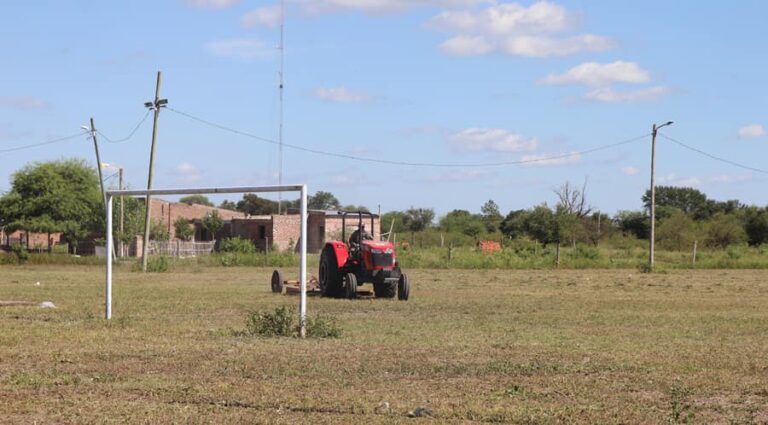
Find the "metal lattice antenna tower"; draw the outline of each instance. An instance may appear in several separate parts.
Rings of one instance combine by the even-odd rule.
[[[284,35],[285,7],[284,0],[281,0],[280,4],[281,10],[280,35],[279,45],[278,48],[280,57],[279,80],[279,117],[278,140],[279,144],[278,153],[278,185],[281,186],[283,181],[283,130],[284,76]],[[282,192],[278,192],[278,214],[282,214]]]

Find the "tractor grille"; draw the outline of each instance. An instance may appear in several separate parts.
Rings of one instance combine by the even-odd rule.
[[[380,254],[372,254],[372,262],[375,267],[387,267],[392,266],[393,262],[393,253],[382,253]]]

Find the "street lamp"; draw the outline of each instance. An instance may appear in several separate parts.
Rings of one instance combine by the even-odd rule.
[[[650,229],[649,252],[649,271],[653,270],[655,259],[655,194],[656,190],[655,185],[655,162],[656,140],[658,130],[664,127],[672,125],[674,121],[669,121],[661,125],[653,124],[652,131],[652,144],[651,167],[651,176],[650,189],[651,193],[650,218],[651,224]]]

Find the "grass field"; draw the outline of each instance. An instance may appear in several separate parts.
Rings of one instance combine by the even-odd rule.
[[[635,270],[486,271],[413,270],[411,301],[310,299],[309,310],[337,317],[344,334],[340,339],[306,340],[237,336],[249,311],[296,304],[298,298],[271,294],[268,284],[270,269],[196,267],[186,272],[142,275],[121,267],[115,274],[114,321],[103,321],[103,268],[90,266],[1,266],[0,271],[0,300],[53,301],[59,308],[0,307],[0,423],[438,423],[768,423],[768,271],[678,270],[662,274],[640,274]],[[433,419],[407,418],[407,411],[426,406],[434,411]]]

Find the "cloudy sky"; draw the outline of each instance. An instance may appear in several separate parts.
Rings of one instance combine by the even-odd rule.
[[[663,134],[706,152],[760,169],[768,169],[768,87],[765,83],[768,57],[765,53],[767,3],[762,1],[716,2],[651,0],[640,2],[457,0],[285,0],[285,142],[305,149],[389,161],[437,165],[464,164],[454,168],[370,163],[285,148],[284,181],[307,183],[311,191],[328,190],[345,202],[391,210],[417,206],[434,207],[441,214],[457,207],[477,211],[483,202],[493,198],[506,211],[554,201],[553,189],[568,180],[579,185],[587,178],[589,203],[603,210],[639,209],[649,178],[650,137],[596,152],[579,153],[649,134],[652,122],[676,121]],[[131,187],[145,187],[152,121],[148,118],[128,141],[109,143],[126,137],[145,115],[143,103],[153,97],[156,71],[163,70],[162,95],[173,109],[161,112],[155,188],[276,184],[278,150],[273,144],[214,128],[184,116],[181,112],[272,141],[278,134],[278,43],[280,10],[279,3],[247,0],[183,0],[112,2],[9,1],[0,16],[0,45],[4,54],[0,84],[0,191],[9,189],[11,173],[26,163],[75,156],[94,161],[92,144],[85,136],[19,151],[12,149],[77,134],[91,116],[102,133],[102,161],[124,167]],[[660,138],[658,149],[658,177],[661,184],[695,186],[716,199],[734,199],[766,205],[765,174],[714,161]],[[467,166],[517,161],[532,161],[521,165]]]

